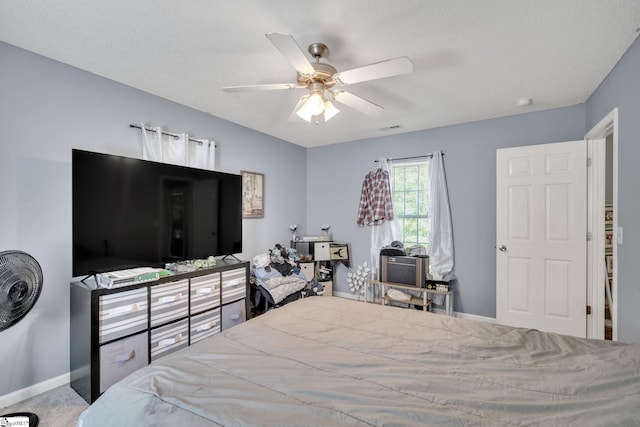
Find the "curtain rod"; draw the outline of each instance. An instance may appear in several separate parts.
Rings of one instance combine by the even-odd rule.
[[[162,135],[169,136],[175,139],[179,139],[180,135],[175,134],[162,131]],[[190,138],[188,140],[199,144],[202,145],[203,143],[202,141]],[[128,125],[132,128],[136,128],[142,130],[142,127],[139,125],[133,124]],[[145,131],[157,132],[157,130],[152,128],[149,128],[145,127]],[[213,146],[217,148],[217,144]]]
[[[405,160],[415,159],[424,158],[431,158],[433,157],[433,153],[430,153],[430,154],[419,156],[415,156],[399,158],[387,158],[386,160],[391,161],[398,160],[396,161]],[[376,163],[379,161],[377,160],[373,161]],[[444,152],[441,151],[442,155],[444,155]]]

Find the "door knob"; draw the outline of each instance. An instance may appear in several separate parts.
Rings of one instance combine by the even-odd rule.
[[[505,245],[501,245],[499,248],[500,251],[505,252],[507,251],[507,247]]]

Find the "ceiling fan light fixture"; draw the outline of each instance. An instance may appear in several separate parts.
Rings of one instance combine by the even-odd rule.
[[[321,115],[325,123],[341,111],[333,105],[330,101],[325,101],[323,97],[322,111],[318,114],[313,114],[306,106],[308,99],[313,95],[306,95],[301,98],[298,105],[300,106],[295,113],[297,116],[310,123],[314,121],[314,117],[317,124],[319,121]]]
[[[325,103],[324,110],[324,117],[325,121],[329,120],[341,111],[333,105],[330,101],[326,101]]]
[[[313,115],[305,108],[306,102],[301,104],[303,105],[296,111],[296,115],[308,122],[311,122],[312,120]]]
[[[313,92],[309,97],[302,108],[306,109],[311,115],[320,115],[324,112],[325,106],[325,100],[323,96],[320,92]]]

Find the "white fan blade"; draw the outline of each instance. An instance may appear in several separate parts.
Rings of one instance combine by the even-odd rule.
[[[338,83],[345,85],[394,76],[411,73],[413,70],[413,63],[408,57],[401,57],[389,60],[364,66],[350,70],[336,73],[333,77]]]
[[[293,37],[287,34],[273,33],[269,33],[265,35],[281,53],[293,66],[300,74],[312,75],[315,71],[313,67]]]
[[[384,108],[360,97],[351,93],[343,91],[336,91],[332,93],[335,100],[363,113],[370,116],[375,116],[381,113],[384,109]]]
[[[251,85],[237,86],[223,87],[222,90],[226,92],[232,92],[255,91],[264,91],[275,90],[292,89],[303,88],[306,86],[301,86],[297,84],[282,83],[284,84],[271,84]]]

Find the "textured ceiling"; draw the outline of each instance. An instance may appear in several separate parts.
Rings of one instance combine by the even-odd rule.
[[[348,0],[233,0],[135,0],[3,0],[0,4],[0,40],[25,49],[296,144],[311,147],[584,103],[637,37],[640,24],[640,1],[636,0]],[[305,93],[303,89],[244,93],[223,93],[223,86],[295,82],[296,72],[264,35],[273,31],[292,35],[306,54],[309,43],[322,42],[328,45],[331,54],[325,60],[341,71],[405,55],[414,62],[414,73],[347,86],[347,90],[385,108],[382,114],[373,118],[336,103],[341,112],[329,122],[317,125],[288,119],[299,98]],[[532,105],[516,107],[517,98],[532,97]],[[152,123],[170,128],[172,123]]]

